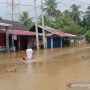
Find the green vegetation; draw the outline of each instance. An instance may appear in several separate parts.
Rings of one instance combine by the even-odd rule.
[[[45,0],[46,9],[45,7],[44,10],[47,17],[48,15],[49,19],[54,19],[57,14],[57,5],[56,0]]]
[[[70,8],[70,10],[64,10],[62,13],[61,11],[57,9],[57,4],[56,0],[45,0],[43,11],[44,11],[44,22],[45,26],[49,26],[56,29],[60,31],[62,31],[77,35],[87,35],[86,31],[87,32],[88,31],[89,33],[90,27],[90,6],[88,6],[86,12],[84,12],[80,11],[80,6],[79,6],[75,4],[73,4]],[[23,22],[24,25],[29,27],[33,26],[31,25],[33,24],[31,19],[29,19],[29,17],[28,12],[22,12],[22,13],[19,18],[20,21]],[[38,19],[38,24],[42,25],[41,24],[42,20],[41,14]],[[88,40],[87,38],[86,40]]]
[[[87,11],[85,13],[86,25],[85,25],[87,30],[90,30],[90,6],[88,6]]]
[[[30,28],[31,26],[32,28],[33,23],[31,18],[29,18],[29,13],[27,11],[23,11],[25,12],[22,12],[22,14],[20,14],[19,18],[19,22],[20,20],[23,24],[24,25]]]
[[[90,43],[90,30],[88,30],[85,34],[85,38],[88,43]]]

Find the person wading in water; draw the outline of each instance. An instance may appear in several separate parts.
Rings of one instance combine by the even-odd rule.
[[[27,58],[23,57],[23,60],[27,61],[31,61],[32,60],[33,52],[32,48],[30,47],[29,46],[26,50],[26,57]]]

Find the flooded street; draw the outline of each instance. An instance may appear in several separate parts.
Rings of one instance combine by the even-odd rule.
[[[25,56],[25,52],[9,53],[8,55],[6,54],[0,54],[0,90],[66,90],[66,86],[68,83],[75,82],[90,82],[89,80],[90,78],[90,45],[81,45],[83,46],[79,46],[63,48],[42,50],[36,51],[35,49],[34,54],[34,58],[32,63],[28,63],[28,64],[22,62],[22,57]],[[13,65],[18,70],[15,72],[7,72],[7,68],[11,65]]]

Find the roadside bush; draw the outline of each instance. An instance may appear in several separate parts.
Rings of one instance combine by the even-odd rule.
[[[85,38],[88,43],[90,43],[90,30],[88,30],[85,34]]]
[[[84,35],[86,31],[86,30],[78,25],[74,24],[73,24],[69,26],[65,26],[63,31],[71,34],[78,35]]]

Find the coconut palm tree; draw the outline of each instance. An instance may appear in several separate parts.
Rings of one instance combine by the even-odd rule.
[[[46,7],[44,9],[47,16],[51,18],[51,19],[55,17],[57,13],[57,5],[56,0],[45,0],[45,3]]]
[[[20,13],[19,22],[20,20],[23,24],[24,25],[28,27],[31,27],[32,23],[32,19],[31,21],[32,18],[29,18],[29,13],[26,11],[24,11],[24,13],[23,11],[21,15]]]
[[[87,9],[89,9],[85,12],[85,16],[87,29],[90,29],[90,7],[89,5]]]
[[[48,15],[44,15],[44,24],[45,26],[49,26],[51,22],[51,20],[48,20],[50,19],[46,16]],[[42,15],[40,15],[38,19],[38,22],[41,26],[42,24]]]
[[[82,11],[79,11],[80,6],[73,4],[71,7],[71,17],[74,21],[75,23],[79,24],[81,19],[80,19]]]
[[[64,10],[63,15],[68,16],[66,17],[70,17],[70,13],[71,14],[69,10]]]

